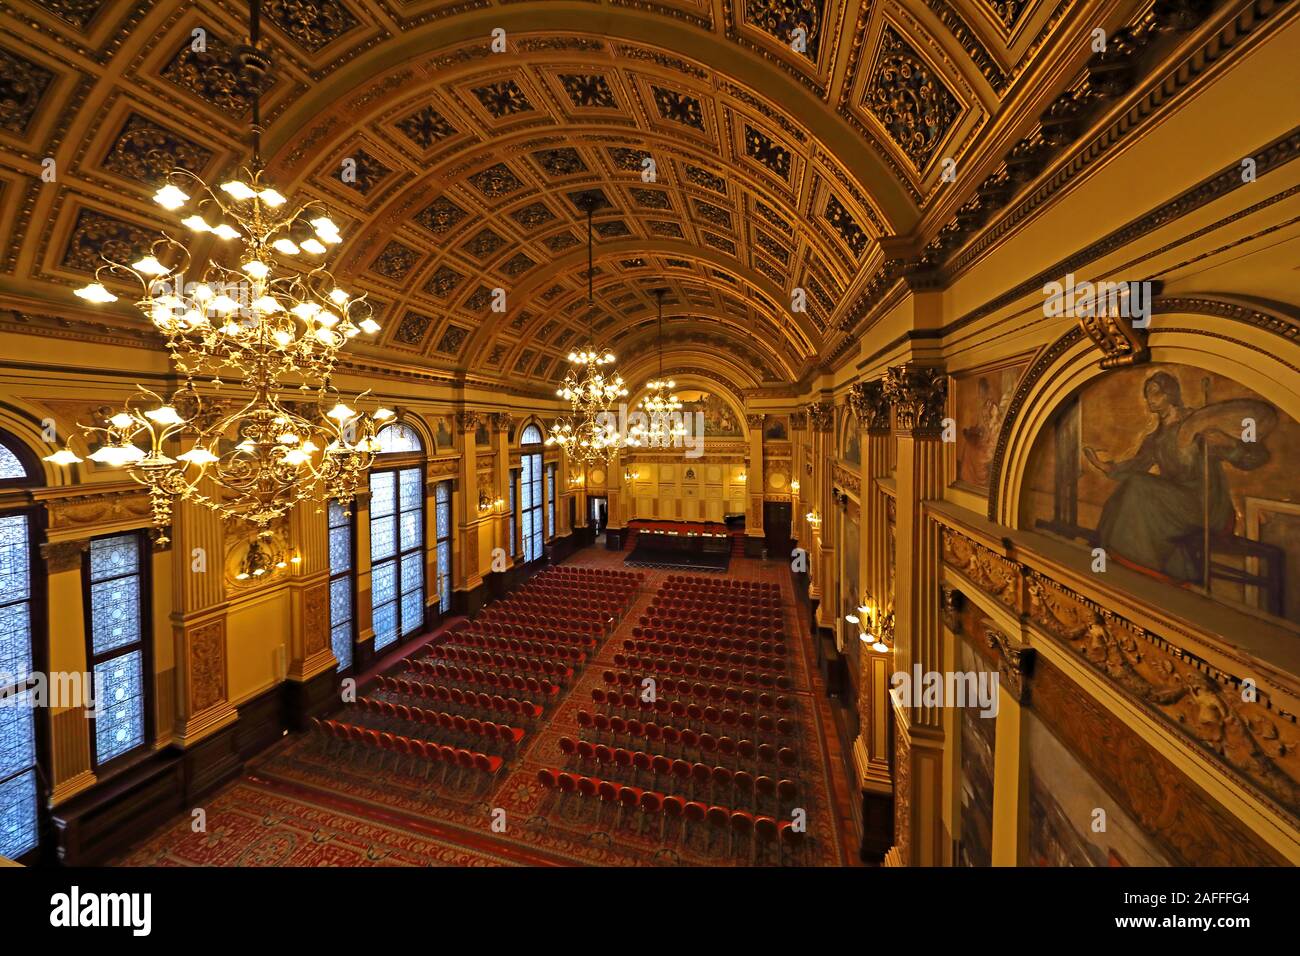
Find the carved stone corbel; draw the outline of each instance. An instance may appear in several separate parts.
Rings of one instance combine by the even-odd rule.
[[[962,620],[961,615],[965,602],[965,598],[961,591],[949,584],[941,584],[941,617],[946,627],[955,634],[960,634],[962,630]]]
[[[1023,704],[1027,702],[1029,687],[1027,678],[1031,675],[1035,653],[1033,649],[1003,633],[986,621],[984,625],[985,636],[988,646],[998,653],[998,670],[1001,683],[1005,685],[1016,701]]]

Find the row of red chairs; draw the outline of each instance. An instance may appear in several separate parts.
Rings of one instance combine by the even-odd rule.
[[[526,734],[523,729],[491,721],[440,711],[425,710],[418,707],[409,707],[370,697],[362,697],[346,706],[366,712],[381,719],[415,722],[441,728],[447,732],[465,737],[482,737],[489,741],[497,741],[512,747],[518,744]]]
[[[757,612],[752,610],[704,611],[674,608],[651,604],[643,613],[643,618],[660,619],[666,621],[692,622],[698,625],[728,625],[744,627],[764,627],[779,628],[783,626],[783,615],[779,612]]]
[[[573,676],[573,669],[563,664],[556,664],[548,659],[537,659],[525,656],[444,644],[438,644],[429,648],[425,655],[426,658],[469,664],[492,666],[498,669],[531,674],[544,674],[562,682]]]
[[[431,661],[406,658],[401,661],[406,671],[458,682],[528,692],[535,695],[552,696],[558,693],[558,687],[548,678],[541,679],[501,673],[483,669]]]
[[[558,794],[561,800],[576,794],[586,803],[594,802],[597,810],[595,823],[598,827],[605,807],[614,807],[616,815],[615,829],[622,825],[624,813],[638,812],[638,830],[644,834],[646,820],[658,818],[660,822],[659,843],[670,843],[669,824],[678,826],[676,843],[689,847],[688,825],[693,829],[707,828],[709,833],[707,849],[711,850],[719,834],[727,833],[727,854],[735,855],[738,844],[750,843],[751,863],[760,863],[771,847],[777,848],[777,863],[784,866],[786,849],[795,860],[806,842],[806,833],[789,821],[778,823],[773,817],[752,815],[747,812],[685,799],[679,796],[551,769],[545,768],[538,771],[538,780],[546,791]]]
[[[464,630],[479,633],[533,640],[543,640],[589,648],[596,646],[598,629],[594,626],[587,630],[569,630],[500,621],[485,620],[481,618],[471,622],[458,622],[452,633],[459,633]]]
[[[792,682],[788,676],[765,671],[759,672],[686,661],[631,655],[616,654],[614,663],[618,666],[642,672],[648,675],[669,675],[675,677],[698,677],[735,686],[763,687],[770,689],[788,690],[792,688]]]
[[[663,696],[691,697],[702,702],[710,701],[715,704],[738,701],[746,703],[751,699],[756,700],[759,706],[766,710],[772,709],[789,710],[793,706],[789,697],[765,692],[756,692],[751,688],[743,688],[685,680],[669,676],[651,678],[655,683],[655,692],[648,697],[651,701]],[[603,675],[604,684],[627,690],[635,690],[643,701],[647,695],[641,678],[625,671],[607,671]],[[753,695],[746,698],[746,693]]]
[[[586,730],[609,734],[612,742],[616,744],[619,737],[627,736],[629,744],[641,738],[653,745],[662,745],[667,749],[679,748],[683,758],[689,751],[703,754],[720,754],[725,757],[736,757],[744,761],[793,766],[798,764],[797,752],[791,747],[778,747],[770,743],[758,743],[748,738],[735,739],[729,736],[716,736],[711,733],[648,722],[580,710],[577,715],[578,726]],[[785,731],[782,736],[793,739],[794,731]]]
[[[502,758],[470,750],[352,725],[338,721],[313,719],[313,728],[324,737],[345,744],[360,745],[379,757],[379,767],[383,766],[384,758],[392,754],[398,761],[404,758],[423,768],[426,779],[434,761],[441,761],[443,765],[443,783],[447,781],[448,772],[453,768],[459,769],[458,784],[467,772],[481,772],[485,783],[491,780],[499,771],[503,764]]]
[[[585,663],[587,654],[577,646],[486,634],[467,630],[447,634],[435,646],[461,646],[521,653],[537,657],[549,657],[571,662],[578,665]]]
[[[751,696],[765,698],[746,704],[754,710],[738,710],[742,702],[736,701],[734,706],[702,704],[657,695],[650,701],[642,695],[629,692],[607,691],[598,687],[591,690],[593,704],[604,709],[612,715],[617,711],[626,719],[657,717],[664,721],[671,719],[673,723],[701,731],[708,725],[725,727],[730,730],[739,727],[747,732],[771,737],[781,714],[791,713],[794,709],[788,697],[766,694]]]
[[[660,594],[653,599],[652,607],[670,610],[709,613],[743,613],[769,615],[778,612],[781,606],[779,598],[757,598],[735,599],[720,598],[714,599],[684,598]]]
[[[636,654],[683,659],[698,663],[722,664],[784,672],[786,668],[785,660],[780,657],[773,657],[763,654],[750,654],[738,651],[726,651],[682,645],[671,641],[625,640],[623,649]]]
[[[787,651],[786,645],[776,640],[765,641],[755,638],[734,638],[633,626],[632,635],[635,640],[644,640],[670,643],[678,645],[785,657]]]
[[[643,582],[645,577],[644,572],[635,572],[619,569],[610,569],[579,565],[557,565],[540,572],[535,578],[562,578],[566,577],[586,579],[596,579],[629,583],[635,586]]]
[[[679,787],[689,787],[691,798],[725,799],[734,802],[739,796],[760,812],[770,806],[772,813],[780,813],[783,807],[793,809],[798,801],[799,787],[794,780],[787,778],[776,779],[765,774],[755,775],[746,770],[679,759],[669,759],[663,755],[606,746],[586,740],[564,737],[559,741],[561,752],[568,759],[566,766],[581,766],[590,764],[629,776],[634,786],[639,783],[641,774],[650,774],[656,786],[671,777]]]
[[[407,697],[431,700],[500,713],[508,713],[527,720],[533,720],[541,716],[544,709],[533,701],[463,690],[458,688],[380,675],[377,679],[378,688],[387,692]]]
[[[779,585],[771,582],[751,581],[727,577],[722,578],[673,573],[666,576],[661,588],[667,590],[678,588],[745,590],[770,591],[779,594]]]

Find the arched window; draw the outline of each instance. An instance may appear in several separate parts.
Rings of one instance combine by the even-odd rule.
[[[525,564],[542,558],[544,527],[543,523],[544,495],[542,454],[540,448],[543,434],[536,424],[530,424],[522,431],[521,444],[525,447],[521,457],[521,524]]]
[[[423,629],[424,597],[425,488],[423,460],[408,465],[404,460],[390,468],[372,470],[370,477],[371,595],[375,651],[380,651],[399,640],[418,633]],[[408,456],[424,452],[418,433],[411,427],[400,422],[384,427],[377,436],[381,446],[380,455]]]
[[[392,454],[419,453],[423,451],[423,445],[417,432],[411,426],[401,423],[393,423],[381,429],[376,436],[379,446],[379,454]]]
[[[37,848],[39,829],[39,808],[35,709],[31,698],[36,647],[33,608],[35,541],[31,511],[24,506],[21,510],[0,496],[0,695],[6,706],[0,707],[0,857],[17,859]],[[40,475],[23,462],[28,456],[15,451],[18,443],[0,437],[0,492],[8,485],[29,484]]]

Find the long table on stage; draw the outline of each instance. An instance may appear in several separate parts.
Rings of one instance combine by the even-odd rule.
[[[662,530],[642,527],[637,529],[634,549],[625,562],[629,564],[657,567],[675,567],[708,570],[725,570],[729,563],[731,552],[731,537],[727,532]]]

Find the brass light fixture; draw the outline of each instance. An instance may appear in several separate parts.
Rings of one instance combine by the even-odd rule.
[[[663,299],[667,289],[657,287],[654,291],[657,301],[658,323],[658,357],[659,367],[658,378],[646,383],[647,394],[640,400],[639,407],[650,423],[645,428],[639,423],[632,428],[632,434],[641,444],[653,447],[664,447],[686,435],[686,428],[678,415],[683,404],[671,391],[677,386],[673,380],[663,378]]]
[[[185,281],[193,257],[185,244],[164,232],[147,254],[130,265],[106,259],[93,282],[75,293],[84,300],[101,305],[118,299],[101,281],[110,277],[132,280],[141,289],[135,304],[163,337],[182,384],[167,400],[145,387],[101,426],[81,426],[89,443],[100,443],[90,460],[127,470],[133,479],[149,488],[154,524],[167,527],[175,501],[184,499],[250,522],[265,533],[269,524],[304,500],[349,502],[374,459],[377,431],[395,415],[382,407],[369,416],[346,405],[330,383],[341,349],[351,338],[380,330],[364,295],[354,297],[342,289],[317,258],[342,239],[326,208],[317,199],[294,205],[263,179],[260,95],[271,60],[260,49],[260,2],[252,0],[249,43],[236,51],[243,77],[252,92],[252,152],[250,166],[214,189],[192,171],[175,168],[153,198],[168,211],[193,204],[182,224],[195,233],[214,237],[215,244],[198,281]],[[82,460],[66,447],[45,459],[66,466]],[[217,399],[223,374],[234,380],[240,395]],[[299,400],[285,398],[286,379],[296,380]],[[237,252],[221,255],[224,246],[236,240]]]
[[[595,197],[587,197],[584,203],[588,228],[588,342],[583,348],[568,355],[571,367],[563,383],[556,393],[570,403],[572,413],[557,420],[546,440],[546,445],[559,445],[574,462],[608,464],[623,447],[640,445],[638,436],[622,434],[617,424],[618,416],[614,410],[616,402],[629,394],[622,378],[611,366],[617,360],[612,351],[597,348],[592,317],[594,306],[593,283],[594,276],[592,215],[597,204]]]

